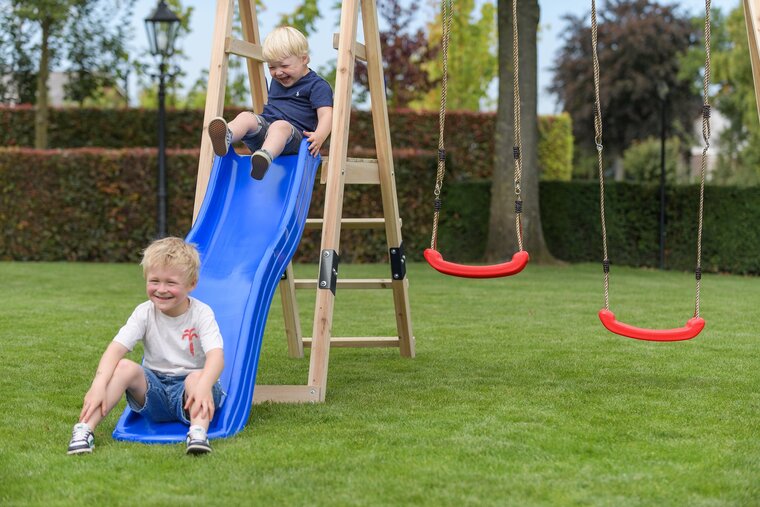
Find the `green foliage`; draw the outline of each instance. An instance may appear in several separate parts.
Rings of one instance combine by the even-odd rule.
[[[572,131],[572,121],[568,112],[551,116],[539,116],[538,121],[538,161],[541,181],[571,181],[573,168],[573,147],[574,141]]]
[[[751,185],[760,183],[760,131],[746,27],[741,3],[725,18],[717,17],[714,30],[719,43],[712,52],[713,70],[713,82],[720,88],[715,99],[715,104],[718,109],[730,122],[725,131],[721,133],[719,144],[721,151],[721,169],[715,173],[715,182],[739,185]]]
[[[623,160],[625,171],[625,176],[628,181],[643,183],[656,183],[660,182],[661,164],[661,140],[651,137],[641,141],[635,141],[624,153]],[[665,177],[668,184],[688,182],[688,169],[683,160],[683,149],[681,141],[677,136],[666,140],[665,155]]]
[[[448,107],[453,110],[479,111],[481,107],[481,101],[487,97],[488,88],[493,80],[498,74],[498,66],[496,52],[496,8],[492,0],[482,2],[478,13],[474,0],[452,0],[453,19],[451,25],[448,61],[448,78],[447,101]],[[439,47],[442,39],[442,19],[440,11],[428,26],[430,47]],[[427,93],[423,100],[413,103],[413,106],[429,110],[438,110],[440,102],[440,86]],[[432,81],[442,79],[443,69],[441,58],[428,62],[425,66]]]

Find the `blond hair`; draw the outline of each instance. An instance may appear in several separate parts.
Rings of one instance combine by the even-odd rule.
[[[186,283],[193,286],[198,280],[200,265],[200,259],[199,254],[195,245],[185,242],[182,238],[174,237],[168,237],[156,240],[145,249],[141,263],[143,270],[144,277],[148,277],[148,272],[153,269],[170,268],[177,269],[183,273]]]
[[[291,56],[302,57],[308,57],[309,49],[308,42],[305,36],[298,30],[289,26],[281,26],[276,28],[267,35],[263,42],[263,57],[268,62],[281,61]]]

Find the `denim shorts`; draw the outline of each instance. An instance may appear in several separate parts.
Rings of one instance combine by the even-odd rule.
[[[185,376],[179,376],[163,374],[143,367],[144,372],[148,387],[145,396],[145,403],[141,406],[127,390],[126,397],[129,406],[133,411],[142,415],[148,419],[157,422],[181,421],[186,424],[190,424],[189,415],[184,408]],[[212,389],[212,393],[215,409],[220,408],[227,394],[222,389],[221,384],[218,380]]]
[[[245,135],[241,140],[253,153],[261,148],[266,138],[271,123],[262,116],[252,112],[248,113],[255,115],[259,123],[259,128],[255,132]],[[303,135],[295,127],[291,125],[291,133],[281,154],[285,155],[298,154]]]

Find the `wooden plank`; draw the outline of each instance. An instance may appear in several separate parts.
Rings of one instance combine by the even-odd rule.
[[[280,281],[279,285],[287,343],[288,345],[288,356],[294,358],[303,358],[303,344],[302,339],[303,335],[300,323],[299,313],[297,301],[295,295],[295,277],[291,261],[286,268],[285,274],[285,278]]]
[[[399,346],[399,337],[331,337],[330,343],[332,347],[340,347],[347,348],[351,347],[364,348],[397,347]],[[304,337],[304,346],[308,348],[311,346],[311,337]]]
[[[355,41],[354,51],[355,53],[355,57],[359,60],[363,62],[367,62],[366,49],[365,45]],[[339,45],[340,33],[333,33],[333,48],[338,50]]]
[[[383,208],[383,214],[386,218],[386,232],[387,244],[389,248],[402,246],[401,223],[396,219],[400,216],[395,179],[385,87],[377,14],[377,6],[375,0],[361,0],[361,8],[367,55],[367,66],[370,97]],[[415,342],[412,328],[408,286],[408,280],[403,280],[396,284],[393,291],[398,333],[401,340],[400,352],[403,357],[415,357]]]
[[[341,227],[345,229],[384,229],[385,225],[385,218],[341,218]],[[318,218],[311,218],[306,221],[305,229],[321,229],[325,220]]]
[[[264,65],[263,65],[263,55],[260,60],[250,59],[246,59],[248,71],[249,82],[252,98],[253,111],[261,113],[267,100],[267,89]],[[262,42],[259,31],[256,9],[256,0],[239,0],[240,15],[242,26],[243,41],[256,46],[260,46]]]
[[[258,62],[264,62],[262,46],[237,39],[228,38],[226,41],[225,51],[229,54],[233,54],[254,60]]]
[[[340,289],[359,289],[363,290],[370,289],[392,289],[393,279],[379,279],[337,279],[337,287]],[[296,289],[316,289],[318,285],[318,279],[296,279],[294,282]]]
[[[743,0],[745,20],[749,44],[750,57],[756,101],[756,107],[760,118],[760,0]]]
[[[380,184],[380,180],[377,161],[376,159],[351,158],[347,158],[345,164],[345,184]],[[320,172],[320,184],[326,184],[327,178],[327,171],[323,169],[328,167],[329,157],[324,157]]]
[[[339,252],[340,235],[345,179],[344,166],[347,154],[355,60],[355,43],[357,34],[359,5],[358,0],[344,0],[341,5],[340,30],[340,39],[336,64],[336,81],[335,86],[332,130],[329,155],[328,172],[325,191],[324,222],[320,251],[330,251]],[[319,289],[316,296],[312,335],[313,339],[308,380],[309,385],[320,387],[320,401],[324,401],[327,381],[331,332],[335,297],[330,290]]]
[[[211,57],[200,147],[199,161],[196,186],[193,215],[193,222],[195,222],[207,190],[214,154],[207,132],[208,123],[215,117],[223,115],[223,110],[228,68],[228,56],[225,50],[225,42],[231,33],[233,10],[233,0],[217,0],[216,10],[211,49]]]
[[[253,403],[258,404],[267,402],[280,403],[313,403],[325,400],[324,396],[319,387],[302,385],[256,385],[254,389]]]

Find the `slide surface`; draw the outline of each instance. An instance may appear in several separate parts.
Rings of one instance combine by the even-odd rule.
[[[197,219],[186,240],[198,244],[202,265],[198,286],[191,295],[209,305],[214,311],[224,339],[225,367],[221,377],[222,387],[228,395],[209,426],[209,438],[229,437],[242,430],[250,414],[259,355],[267,316],[275,289],[301,238],[304,228],[319,160],[308,153],[304,139],[298,155],[282,156],[275,160],[262,180],[256,181],[250,177],[250,156],[240,157],[232,151],[222,158],[215,158],[206,195]],[[114,439],[152,443],[174,443],[184,441],[188,427],[178,422],[168,423],[151,422],[126,407],[113,433]]]

